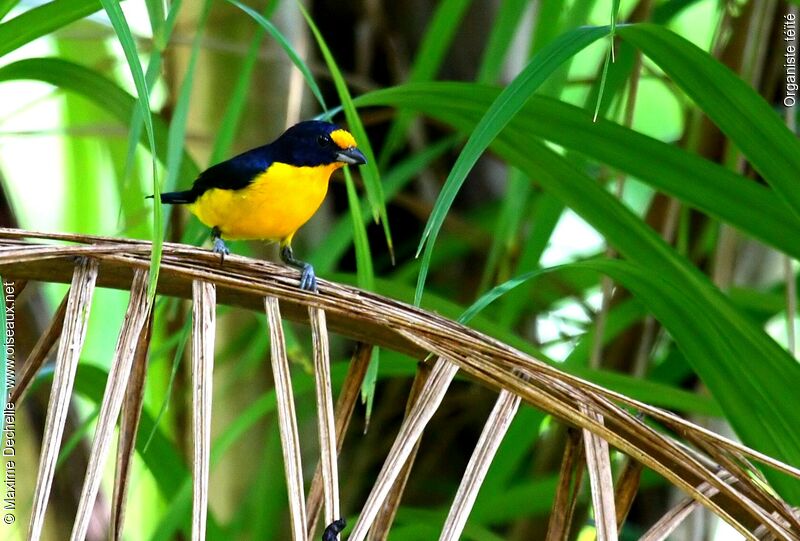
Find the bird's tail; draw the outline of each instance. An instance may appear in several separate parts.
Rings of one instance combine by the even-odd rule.
[[[162,193],[160,197],[162,203],[171,204],[186,204],[195,202],[197,196],[191,189],[186,191]],[[153,198],[152,194],[146,198]]]

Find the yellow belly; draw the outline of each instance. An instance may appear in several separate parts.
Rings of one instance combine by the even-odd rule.
[[[296,167],[281,163],[274,163],[248,186],[239,190],[230,190],[214,188],[207,191],[188,207],[206,226],[219,228],[224,239],[252,239],[279,240],[290,238],[318,209],[325,197],[331,172],[343,165],[338,163],[314,167]]]

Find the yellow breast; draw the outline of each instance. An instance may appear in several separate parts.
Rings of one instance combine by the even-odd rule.
[[[282,163],[274,163],[264,172],[257,176],[248,187],[238,190],[231,190],[215,188],[208,190],[188,207],[206,226],[219,228],[224,239],[257,239],[280,240],[290,237],[317,211],[325,197],[331,173],[344,164],[338,163],[313,167],[297,167]]]

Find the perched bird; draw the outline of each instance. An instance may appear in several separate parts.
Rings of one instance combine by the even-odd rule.
[[[347,164],[355,165],[366,164],[366,159],[349,132],[331,123],[320,121],[303,121],[291,127],[272,143],[251,150],[213,166],[200,174],[189,190],[161,194],[161,203],[184,204],[201,222],[210,227],[213,240],[213,251],[222,257],[229,252],[223,240],[271,240],[280,242],[280,256],[283,262],[301,270],[300,288],[316,292],[316,276],[311,264],[294,258],[291,246],[292,238],[299,228],[306,223],[319,208],[326,194],[330,177],[333,172]]]

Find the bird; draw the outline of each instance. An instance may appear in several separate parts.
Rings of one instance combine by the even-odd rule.
[[[294,235],[316,212],[325,198],[332,172],[346,165],[363,165],[368,161],[350,132],[332,123],[316,120],[306,120],[293,125],[271,143],[247,151],[232,158],[212,166],[200,174],[188,190],[161,194],[161,203],[176,205],[185,205],[202,223],[211,228],[213,252],[219,254],[224,265],[224,256],[230,252],[224,240],[266,240],[279,242],[281,260],[286,264],[301,270],[300,289],[312,292],[317,292],[316,274],[311,264],[295,258],[291,245]]]

